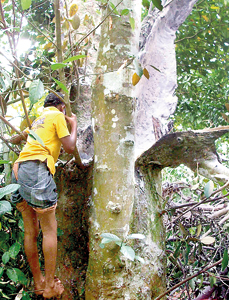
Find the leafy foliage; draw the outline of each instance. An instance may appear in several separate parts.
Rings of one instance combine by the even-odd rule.
[[[143,263],[144,263],[144,259],[136,255],[134,250],[131,246],[127,245],[127,240],[139,239],[143,239],[146,237],[142,234],[131,234],[126,237],[125,241],[124,241],[114,234],[108,233],[103,233],[101,234],[102,240],[99,247],[104,248],[106,243],[115,242],[120,248],[120,252],[128,259],[132,261],[136,260],[135,259]]]
[[[192,13],[178,30],[176,44],[178,80],[178,87],[177,91],[178,99],[178,105],[175,117],[176,117],[175,126],[182,124],[182,128],[186,128],[198,129],[211,126],[218,126],[224,124],[221,114],[223,112],[225,102],[227,102],[228,94],[228,43],[229,32],[228,27],[228,6],[227,2],[221,1],[205,0],[197,3]]]
[[[21,216],[15,208],[16,207],[12,207],[10,202],[6,200],[6,195],[7,195],[15,191],[19,188],[19,184],[11,184],[4,187],[0,188],[0,253],[1,260],[0,275],[0,295],[1,299],[15,299],[15,296],[22,287],[27,285],[28,281],[27,277],[30,275],[26,264],[23,250],[22,246],[24,237],[23,228],[23,222]],[[22,299],[30,299],[28,293],[24,292]],[[7,164],[7,161],[3,162]]]
[[[208,181],[197,174],[190,174],[188,183],[180,181],[168,183],[166,180],[163,186],[163,196],[166,202],[167,226],[166,248],[168,265],[167,275],[168,281],[168,289],[178,284],[176,291],[180,290],[179,295],[179,299],[186,299],[190,297],[194,299],[199,296],[206,286],[214,288],[211,296],[216,300],[220,296],[228,297],[226,282],[224,276],[228,271],[228,247],[229,243],[228,220],[228,210],[226,209],[228,200],[228,186],[224,189],[210,181]],[[201,272],[205,266],[222,261],[222,262],[206,272]],[[182,284],[183,280],[192,275],[194,277],[187,282]]]

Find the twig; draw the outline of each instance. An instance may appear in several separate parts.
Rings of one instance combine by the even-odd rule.
[[[221,191],[229,185],[229,181],[227,181],[227,183],[216,191],[212,193],[209,197],[205,197],[203,200],[187,210],[182,213],[176,218],[172,221],[174,223],[175,222],[181,217],[188,212],[202,204],[209,200],[210,196],[211,197],[220,191]],[[214,199],[216,200],[219,198]]]
[[[158,300],[162,298],[166,295],[170,293],[172,291],[185,283],[190,280],[196,277],[210,269],[218,265],[222,262],[223,259],[220,259],[220,260],[209,266],[207,266],[203,269],[200,271],[196,273],[191,276],[190,276],[185,279],[168,290],[162,294],[158,296],[158,297],[154,299],[157,300]]]
[[[84,40],[97,29],[97,28],[101,26],[105,21],[113,12],[124,0],[121,0],[113,9],[99,24],[90,31],[89,32],[89,33],[84,36],[78,43],[77,41],[77,45],[81,44],[83,41]]]
[[[0,138],[7,146],[11,151],[15,152],[15,151],[9,144],[9,143],[4,137],[0,136]]]

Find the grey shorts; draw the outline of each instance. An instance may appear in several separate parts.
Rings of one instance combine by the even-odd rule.
[[[12,183],[16,183],[20,184],[20,188],[16,192],[12,193],[11,198],[12,203],[19,203],[25,199],[30,206],[37,208],[47,208],[52,206],[57,203],[57,198],[56,185],[53,179],[52,175],[47,167],[46,163],[38,160],[30,161],[20,162],[18,172],[18,182],[15,177],[14,172],[12,172]]]

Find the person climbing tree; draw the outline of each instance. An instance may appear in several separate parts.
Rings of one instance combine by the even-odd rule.
[[[76,147],[77,131],[77,119],[73,113],[71,117],[65,116],[65,104],[60,100],[64,96],[60,93],[50,93],[45,99],[43,113],[32,123],[32,130],[27,129],[22,133],[27,136],[27,141],[13,167],[12,178],[12,182],[20,184],[19,190],[12,194],[11,201],[16,204],[17,209],[21,212],[24,223],[24,243],[25,251],[33,276],[36,294],[41,295],[45,298],[51,298],[62,294],[64,290],[64,286],[55,276],[57,249],[57,223],[55,213],[57,202],[57,198],[56,185],[53,179],[55,171],[55,165],[60,152],[61,144],[67,153],[73,153]],[[37,239],[40,227],[43,234],[42,246],[43,250],[45,266],[45,278],[40,269],[37,244]],[[17,135],[11,139],[12,144],[17,144],[23,139],[23,135]],[[66,120],[71,127],[71,133],[69,133]]]

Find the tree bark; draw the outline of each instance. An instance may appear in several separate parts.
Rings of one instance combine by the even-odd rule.
[[[129,233],[130,222],[134,197],[134,129],[133,116],[134,102],[132,90],[131,79],[133,71],[128,67],[116,72],[132,55],[136,55],[138,50],[138,36],[131,28],[128,16],[117,17],[113,13],[103,24],[101,28],[101,36],[96,69],[97,76],[94,82],[92,95],[93,107],[94,158],[93,186],[92,193],[93,203],[91,208],[90,225],[90,251],[86,290],[86,299],[134,299],[136,292],[135,283],[131,282],[132,276],[128,275],[129,262],[122,262],[120,258],[120,248],[115,244],[110,244],[102,250],[99,246],[101,234],[105,232],[115,234],[122,239]],[[137,0],[125,0],[116,8],[120,11],[125,8],[129,9],[135,21],[136,31],[139,32],[141,1]],[[103,18],[110,11],[105,8]],[[114,5],[119,3],[115,0]]]

